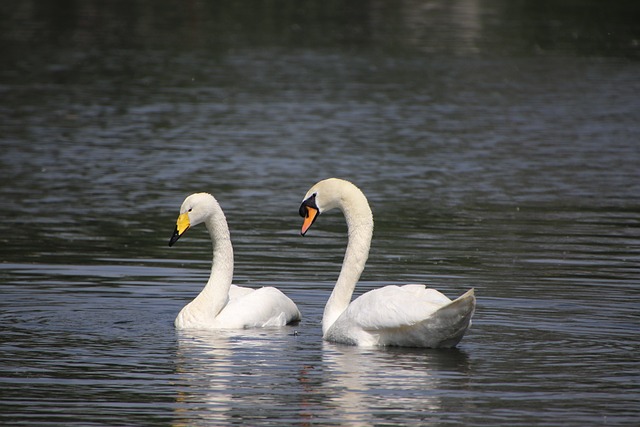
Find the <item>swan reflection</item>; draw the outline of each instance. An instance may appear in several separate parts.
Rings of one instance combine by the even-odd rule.
[[[300,425],[333,424],[374,425],[387,422],[415,422],[416,418],[425,419],[453,411],[464,399],[462,394],[468,386],[470,367],[469,357],[459,349],[368,348],[321,342],[319,334],[295,336],[293,328],[234,331],[181,331],[177,334],[176,373],[174,388],[177,392],[173,425],[257,425],[269,420],[286,419]],[[446,398],[441,392],[447,388]]]
[[[190,425],[209,425],[211,420],[223,420],[231,407],[232,395],[229,390],[228,380],[232,373],[232,336],[225,330],[211,331],[203,331],[187,331],[177,332],[176,372],[179,379],[177,395],[176,418],[175,426]],[[194,408],[206,408],[206,422],[199,416],[194,416]]]
[[[424,412],[424,418],[428,418],[430,414],[442,413],[445,405],[441,393],[443,382],[452,383],[452,376],[458,376],[465,386],[469,367],[468,356],[458,348],[434,350],[399,348],[366,348],[328,343],[324,342],[323,347],[323,367],[326,380],[331,383],[330,387],[336,392],[330,395],[338,418],[357,425],[374,425],[386,420],[376,419],[376,414],[384,413],[385,418],[395,415],[386,421],[401,420],[403,415],[410,411],[414,420],[416,412]]]
[[[174,425],[178,426],[185,425],[195,426],[204,425],[227,425],[260,417],[270,409],[286,404],[294,407],[296,402],[288,402],[289,396],[275,393],[276,389],[289,382],[286,377],[289,371],[295,363],[297,345],[292,328],[265,328],[267,329],[227,330],[213,330],[177,331],[177,349],[175,363],[177,398]],[[297,374],[293,371],[289,376],[294,389],[298,382]],[[295,396],[300,395],[294,390],[291,394]]]

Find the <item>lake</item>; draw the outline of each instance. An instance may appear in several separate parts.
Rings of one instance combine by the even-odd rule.
[[[634,2],[468,1],[334,2],[162,2],[17,2],[2,9],[0,51],[0,218],[0,424],[28,426],[67,425],[281,426],[286,425],[449,425],[534,426],[638,425],[640,421],[640,7]],[[388,284],[425,283],[453,298],[474,287],[478,301],[472,328],[455,349],[359,348],[322,342],[321,314],[338,274],[346,245],[346,226],[341,213],[325,214],[303,238],[298,207],[310,185],[331,176],[352,180],[368,196],[376,225],[369,261],[354,295]],[[297,303],[304,318],[299,324],[278,329],[177,333],[172,324],[179,310],[199,292],[209,276],[212,249],[204,226],[195,227],[173,247],[167,247],[184,197],[199,190],[214,193],[227,215],[235,252],[234,283],[248,287],[277,286]]]

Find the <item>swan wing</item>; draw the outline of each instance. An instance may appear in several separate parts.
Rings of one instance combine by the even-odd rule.
[[[444,305],[450,303],[450,299],[436,290],[428,289],[423,285],[412,285],[398,286],[392,285],[370,291],[360,296],[351,303],[344,314],[363,329],[368,330],[392,329],[415,324],[430,316]]]
[[[293,301],[276,288],[272,287],[265,287],[257,289],[243,288],[234,285],[235,289],[230,297],[229,302],[216,318],[216,322],[227,327],[238,328],[271,327],[283,326],[300,320],[301,316],[297,307]]]
[[[392,285],[367,292],[352,302],[327,332],[327,340],[360,345],[389,345],[427,347],[450,347],[456,345],[470,325],[471,317],[475,308],[475,299],[473,289],[454,301],[434,289],[427,288],[423,285],[414,285],[396,286]]]
[[[237,286],[232,284],[230,287],[229,292],[229,299],[230,301],[241,298],[245,296],[254,292],[255,292],[255,289],[251,288]]]

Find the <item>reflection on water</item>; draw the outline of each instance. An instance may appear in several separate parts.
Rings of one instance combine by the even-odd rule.
[[[237,419],[249,424],[269,417],[269,413],[290,413],[289,417],[293,419],[305,416],[299,412],[305,405],[305,369],[314,369],[306,364],[300,354],[301,347],[297,342],[294,328],[285,327],[280,329],[258,329],[242,331],[199,331],[181,332],[177,335],[178,343],[176,358],[177,390],[176,425],[210,425],[231,424]]]
[[[139,74],[140,70],[128,63],[100,57],[101,49],[122,48],[144,51],[143,64],[165,57],[173,60],[185,51],[206,49],[218,58],[233,49],[258,47],[321,48],[406,50],[429,54],[470,55],[481,53],[516,54],[564,54],[586,56],[612,56],[638,58],[637,4],[633,0],[619,1],[605,8],[598,0],[569,1],[558,4],[552,0],[514,2],[500,1],[487,3],[476,0],[460,0],[453,2],[442,0],[402,0],[392,4],[358,0],[348,4],[287,0],[277,3],[251,0],[251,7],[231,1],[209,2],[180,2],[161,0],[150,5],[143,1],[135,1],[126,6],[89,1],[70,3],[59,0],[44,3],[28,0],[8,5],[0,17],[4,30],[0,45],[11,58],[20,58],[11,74],[15,78],[25,71],[29,76],[38,75],[44,71],[53,73],[60,83],[71,83],[69,76],[105,66],[101,72],[122,85],[126,84],[125,76],[138,76],[141,84],[176,79],[180,76]],[[58,60],[70,59],[74,63],[69,69],[56,60],[45,71],[27,68],[37,59],[21,51],[22,45],[38,48],[43,43],[60,47],[64,53]],[[207,78],[207,69],[194,74],[200,78]],[[48,59],[56,58],[53,52],[44,51]],[[67,47],[77,48],[73,54]]]
[[[322,356],[324,374],[335,393],[330,398],[338,418],[354,425],[378,425],[385,422],[401,423],[410,422],[416,418],[412,415],[408,416],[407,409],[414,413],[419,413],[421,419],[427,420],[448,409],[448,404],[442,401],[447,397],[442,395],[443,379],[460,387],[468,374],[468,357],[463,351],[456,349],[431,351],[404,349],[365,349],[324,343]]]
[[[176,409],[176,421],[173,425],[199,425],[198,418],[204,418],[214,423],[227,421],[231,411],[233,385],[235,381],[232,369],[233,349],[229,340],[233,338],[222,331],[210,332],[203,331],[188,334],[180,333],[178,337],[178,350],[175,361],[177,374],[183,387],[178,388],[177,401],[180,405]],[[189,413],[191,411],[200,411],[201,415]],[[206,413],[205,417],[202,412]]]
[[[638,1],[506,1],[294,2],[143,2],[6,2],[0,14],[0,317],[0,425],[330,425],[431,424],[529,426],[637,425],[640,418],[637,302],[640,295],[640,119]],[[427,283],[453,298],[473,286],[479,299],[474,325],[456,350],[356,349],[321,342],[321,313],[337,276],[347,240],[343,217],[331,214],[312,238],[300,238],[297,209],[306,188],[329,175],[351,179],[368,194],[376,224],[370,258],[355,295],[386,284]],[[194,191],[213,191],[227,214],[236,260],[234,281],[241,286],[278,286],[299,305],[304,320],[294,328],[233,333],[176,333],[172,324],[179,310],[201,290],[209,274],[210,244],[205,230],[194,230],[177,255],[166,247],[180,202]]]
[[[411,422],[417,412],[425,419],[451,409],[451,404],[443,401],[443,381],[462,391],[467,388],[469,369],[468,354],[458,349],[426,352],[422,349],[363,349],[326,343],[314,345],[313,352],[301,340],[291,327],[283,330],[249,330],[242,333],[224,331],[179,333],[176,360],[176,386],[178,390],[175,425],[201,425],[230,424],[235,419],[250,423],[267,417],[269,412],[279,414],[280,418],[300,419],[304,423],[322,419],[343,424],[376,425],[382,422]],[[409,413],[401,408],[411,408]]]

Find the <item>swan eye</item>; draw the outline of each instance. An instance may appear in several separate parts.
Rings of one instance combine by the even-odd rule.
[[[188,212],[192,212],[193,208],[190,208],[189,207]]]

